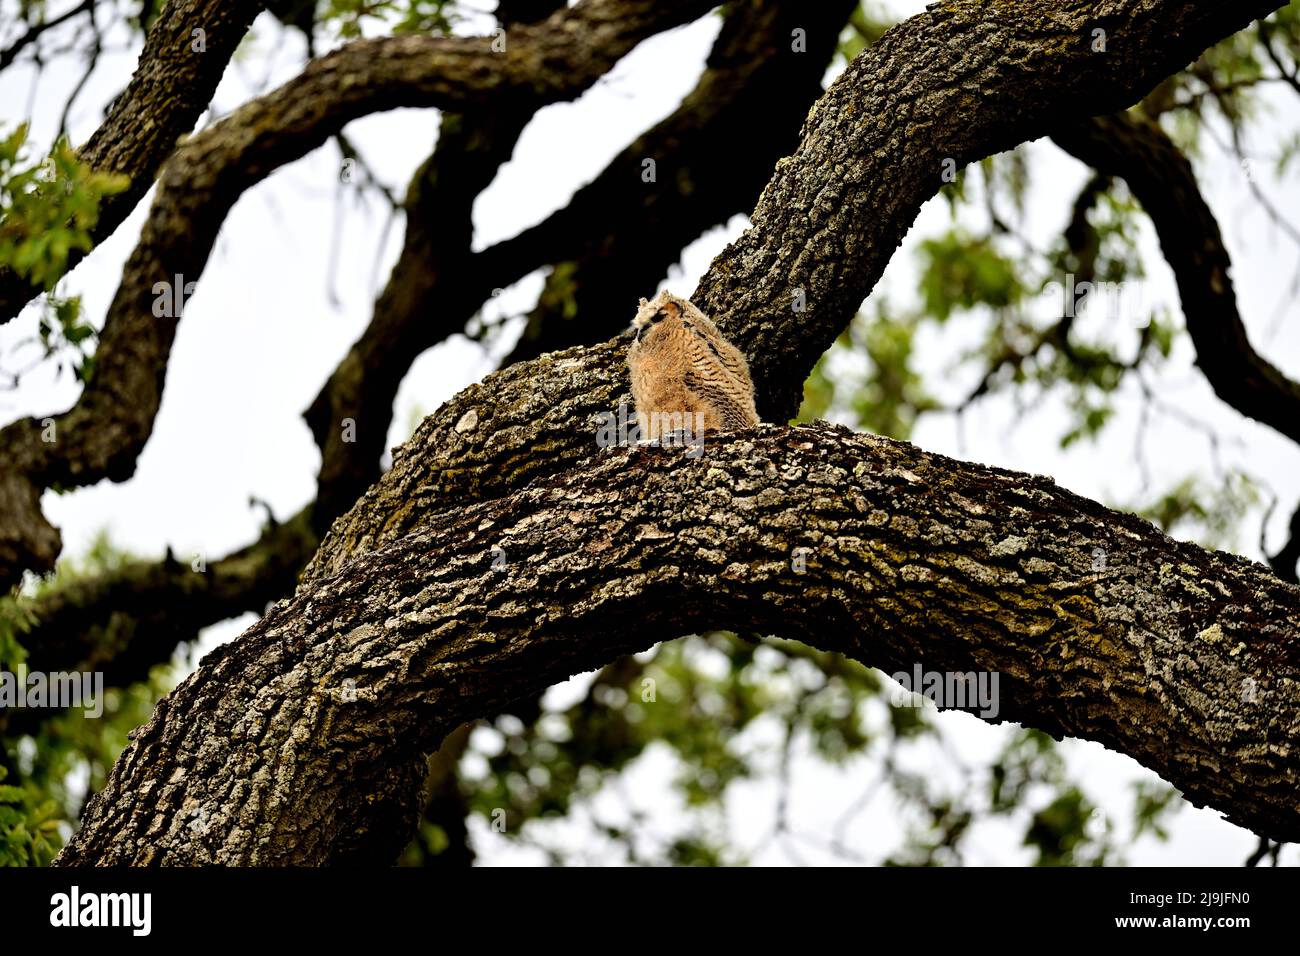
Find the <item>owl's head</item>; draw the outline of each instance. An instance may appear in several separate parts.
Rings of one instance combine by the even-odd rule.
[[[689,302],[666,291],[658,293],[653,300],[640,299],[639,309],[631,324],[636,332],[636,341],[640,341],[642,337],[650,328],[666,319],[679,319],[691,309]]]

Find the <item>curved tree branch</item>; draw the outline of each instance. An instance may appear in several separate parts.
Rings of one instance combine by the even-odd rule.
[[[298,78],[247,105],[182,145],[163,167],[154,204],[109,310],[96,353],[96,372],[74,408],[54,419],[54,442],[48,425],[29,417],[0,430],[0,468],[22,476],[0,475],[0,481],[77,487],[106,478],[120,482],[131,475],[158,412],[169,353],[190,284],[201,276],[221,224],[239,196],[278,167],[308,153],[351,120],[372,112],[406,106],[533,108],[578,95],[647,35],[691,20],[711,7],[713,0],[585,0],[539,24],[517,27],[502,53],[492,51],[493,37],[433,38],[406,36],[357,41],[308,65]],[[49,570],[58,551],[47,546],[58,533],[38,514],[40,520],[0,529],[0,589],[10,586],[24,569]],[[2,560],[12,551],[18,554],[18,563]]]
[[[789,636],[858,648],[866,625],[874,630],[871,661],[889,666],[919,655],[939,669],[997,668],[1012,699],[1002,712],[1055,732],[1091,737],[1134,755],[1232,819],[1282,838],[1295,835],[1295,590],[1246,561],[1170,542],[1148,526],[1054,488],[860,436],[774,429],[718,447],[698,465],[678,454],[606,455],[584,471],[557,476],[593,451],[593,412],[609,409],[626,387],[619,341],[521,363],[464,392],[424,423],[387,476],[335,527],[296,596],[215,656],[160,707],[120,760],[63,862],[389,860],[411,832],[424,753],[456,724],[673,631],[708,626],[781,630]],[[855,61],[810,114],[799,151],[779,164],[745,235],[720,255],[694,296],[750,354],[767,415],[792,412],[806,369],[858,306],[923,202],[938,189],[944,157],[963,162],[1042,134],[1062,112],[1113,111],[1272,4],[1108,2],[1083,7],[1036,0],[1014,10],[967,1],[934,8],[893,29]],[[791,584],[788,550],[801,535],[825,542],[826,570]],[[491,548],[506,531],[524,560],[503,574],[491,569]],[[1246,710],[1243,682],[1260,676],[1273,717]],[[1088,578],[1098,546],[1112,555],[1113,578]],[[1098,60],[1090,47],[1092,29],[1105,27],[1112,53]],[[790,310],[792,290],[804,291],[809,310]]]
[[[1105,175],[1123,178],[1155,226],[1164,255],[1174,273],[1187,326],[1197,354],[1196,361],[1220,399],[1244,415],[1269,426],[1300,443],[1300,386],[1253,350],[1239,312],[1230,273],[1231,265],[1217,222],[1200,191],[1191,164],[1157,123],[1126,113],[1069,124],[1052,132],[1054,143]]]
[[[811,367],[847,324],[882,272],[925,200],[939,191],[945,158],[965,163],[1042,135],[1059,124],[1061,112],[1087,115],[1129,103],[1213,42],[1275,6],[1273,1],[1253,5],[1170,3],[1137,0],[1073,7],[1042,1],[1018,6],[1014,16],[1000,6],[970,2],[934,7],[893,28],[857,58],[810,111],[798,151],[781,162],[757,205],[750,230],[718,256],[691,298],[747,353],[764,419],[786,420],[796,412]],[[628,395],[623,338],[518,363],[463,391],[428,418],[394,457],[394,465],[334,527],[304,574],[305,580],[339,570],[351,557],[415,529],[423,513],[450,501],[472,501],[508,493],[535,478],[561,470],[586,455],[588,423]],[[1092,53],[1093,28],[1108,31],[1108,53]],[[499,245],[506,258],[527,233]],[[629,315],[642,290],[628,290]]]
[[[895,442],[820,424],[794,429],[773,426],[708,445],[698,459],[673,449],[617,449],[509,497],[430,515],[423,530],[367,555],[274,608],[239,640],[212,653],[136,734],[59,860],[66,864],[311,864],[392,857],[410,835],[423,757],[453,728],[569,676],[650,646],[666,635],[716,628],[776,633],[883,668],[998,672],[1000,718],[1101,742],[1155,769],[1195,803],[1213,806],[1234,822],[1277,839],[1300,838],[1300,591],[1257,563],[1171,540],[1150,525],[1073,495],[1046,479],[962,463]],[[802,574],[790,562],[797,548],[806,548]]]

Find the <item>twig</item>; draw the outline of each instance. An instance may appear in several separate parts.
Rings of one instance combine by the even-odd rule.
[[[93,18],[94,0],[84,0],[80,4],[64,13],[31,27],[11,45],[0,52],[0,71],[5,70],[22,50],[37,40],[42,34],[84,12],[90,11]]]

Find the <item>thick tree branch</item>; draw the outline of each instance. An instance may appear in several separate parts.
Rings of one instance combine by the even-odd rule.
[[[1295,591],[1247,562],[1171,543],[1137,520],[1112,516],[1047,484],[1010,480],[1003,500],[987,469],[939,489],[941,476],[970,467],[922,456],[888,464],[887,443],[815,430],[815,441],[772,447],[730,443],[679,485],[655,485],[654,477],[687,474],[682,455],[606,456],[589,472],[555,476],[592,452],[594,411],[608,411],[626,387],[618,341],[519,364],[466,391],[426,421],[390,472],[333,531],[298,596],[215,656],[159,708],[120,762],[63,861],[312,861],[391,857],[411,832],[424,752],[461,721],[679,629],[722,626],[848,643],[877,628],[883,665],[919,656],[941,668],[998,667],[1014,700],[1003,714],[1105,742],[1147,761],[1199,800],[1228,808],[1238,821],[1276,835],[1294,834],[1294,679],[1259,681],[1277,705],[1246,720],[1242,680],[1293,672]],[[968,2],[933,9],[897,27],[855,61],[809,116],[800,150],[779,165],[745,236],[719,257],[695,296],[751,354],[768,416],[791,412],[807,368],[857,307],[924,200],[938,189],[944,157],[964,162],[1041,134],[1063,111],[1113,111],[1272,4],[1113,2],[1066,8],[1041,0],[1014,10]],[[778,600],[792,538],[814,530],[847,556],[820,589],[801,585]],[[506,575],[490,570],[492,546],[506,530],[527,560]],[[1097,546],[1113,552],[1114,583],[1079,578]],[[890,480],[871,479],[871,462],[842,452],[836,442],[864,442]],[[916,492],[913,512],[891,519],[903,482]],[[834,461],[826,483],[805,479],[819,453]],[[1091,53],[1092,28],[1107,29],[1109,55]],[[996,541],[970,526],[984,507]],[[186,821],[200,810],[220,823],[197,830]],[[1069,661],[1068,679],[1045,665],[1054,653]],[[952,514],[964,533],[947,534],[935,516]],[[793,289],[805,292],[808,312],[789,309]],[[786,442],[793,433],[769,429],[762,442]]]
[[[322,499],[284,524],[271,523],[255,543],[208,564],[201,573],[192,572],[189,563],[170,560],[136,562],[60,589],[26,605],[38,622],[25,636],[33,670],[102,670],[110,687],[144,678],[150,666],[168,657],[178,643],[195,639],[201,629],[247,610],[262,611],[269,602],[292,590],[296,576],[319,543],[308,517],[326,527],[378,474],[378,452],[372,469],[359,468],[356,445],[323,442]],[[467,257],[471,239],[469,215],[473,200],[511,150],[522,120],[493,115],[477,117],[468,125],[459,114],[445,114],[436,157],[415,175],[408,204],[407,248],[426,253],[434,241],[446,246],[461,245]],[[509,22],[531,22],[552,14],[562,0],[522,0]],[[370,420],[357,423],[359,435],[386,434],[391,414],[391,401]],[[350,496],[335,471],[368,475]],[[13,732],[29,729],[36,713],[28,711],[24,725],[11,720],[4,727]],[[503,126],[515,130],[508,138],[499,132]],[[410,275],[424,275],[417,267]],[[28,513],[39,514],[34,504]]]
[[[470,256],[472,202],[511,154],[517,135],[532,113],[525,109],[485,115],[445,114],[436,152],[413,177],[406,204],[407,224],[404,248],[364,337],[338,368],[307,414],[322,450],[320,493],[310,512],[322,531],[376,479],[397,385],[418,353],[408,340],[415,331],[423,338],[430,310],[426,307],[430,289],[439,283],[462,281]],[[247,573],[237,577],[243,588],[219,588],[220,601],[192,602],[186,596],[195,584],[191,577],[163,563],[145,563],[69,591],[32,608],[41,622],[31,636],[32,647],[41,648],[49,635],[58,635],[58,644],[76,643],[83,661],[100,651],[111,623],[139,633],[192,638],[193,631],[239,611],[272,597],[291,591],[294,581],[287,562],[258,565],[274,578],[266,583]],[[553,12],[557,2],[545,0],[517,13],[516,19],[536,20]],[[247,550],[260,555],[275,546],[283,535],[277,529]],[[351,417],[356,442],[345,442],[342,421]],[[290,549],[299,569],[313,550]],[[704,125],[711,116],[691,115],[692,126]],[[150,649],[167,651],[157,639],[148,638]],[[606,190],[612,188],[608,172],[599,179]],[[604,225],[594,219],[585,225],[592,231]],[[251,563],[240,560],[240,571],[252,571]],[[149,611],[139,618],[132,609]],[[737,85],[749,74],[734,77]]]
[[[309,152],[351,120],[372,112],[406,106],[532,108],[578,95],[647,35],[688,21],[709,9],[712,0],[585,0],[537,25],[517,27],[502,53],[492,52],[492,38],[391,37],[358,41],[311,63],[297,79],[247,105],[182,145],[163,168],[153,206],[108,313],[96,353],[96,372],[75,407],[55,419],[56,441],[48,441],[49,428],[36,419],[22,419],[0,430],[0,469],[22,476],[0,475],[0,481],[72,487],[131,476],[160,404],[168,357],[190,284],[201,276],[222,221],[240,195],[280,166]],[[4,529],[0,536],[13,544],[0,551],[0,588],[11,586],[23,569],[46,570],[53,566],[47,541],[58,533],[41,518],[37,524]],[[19,554],[18,564],[2,560],[11,549]],[[170,291],[166,301],[160,300],[159,283]]]
[[[798,123],[821,89],[820,80],[853,0],[840,0],[810,13],[795,13],[796,4],[749,1],[732,8],[699,83],[672,115],[636,140],[561,212],[546,251],[579,257],[570,275],[580,281],[578,321],[545,324],[533,345],[606,335],[623,322],[615,305],[624,290],[655,284],[685,245],[713,223],[749,208],[776,159],[794,145]],[[426,341],[453,317],[438,305],[451,299],[446,287],[466,283],[479,290],[492,276],[474,282],[470,213],[474,199],[506,159],[530,113],[445,114],[435,154],[417,172],[408,191],[405,244],[368,328],[307,413],[323,453],[318,496],[310,514],[322,533],[377,477],[397,384]],[[39,622],[27,638],[34,670],[102,669],[110,686],[137,678],[199,629],[288,593],[315,546],[310,538],[277,525],[251,547],[209,565],[206,577],[189,571],[188,563],[143,562],[59,591],[31,607]],[[663,183],[642,184],[639,165],[644,157],[658,157]],[[546,0],[525,12],[534,20],[553,12],[556,0]],[[793,29],[804,29],[807,49],[792,50]],[[130,658],[123,666],[103,664],[119,652]],[[343,420],[350,418],[353,426],[344,442]],[[9,721],[9,730],[31,729]]]
[[[59,860],[66,864],[317,864],[357,858],[389,859],[409,836],[423,758],[455,727],[565,678],[677,634],[715,628],[776,633],[883,668],[998,672],[1001,718],[1103,743],[1153,768],[1191,799],[1273,839],[1300,838],[1300,591],[1253,562],[1169,539],[1149,524],[1073,495],[1046,479],[958,462],[891,441],[820,425],[792,429],[770,426],[709,445],[698,459],[673,449],[616,449],[509,497],[430,515],[423,529],[358,560],[274,608],[241,638],[213,653],[136,734]],[[796,548],[806,548],[802,574],[791,567]],[[507,557],[494,568],[494,547]]]
[[[1300,387],[1252,349],[1238,309],[1230,273],[1231,265],[1216,219],[1201,193],[1189,161],[1156,122],[1125,113],[1065,125],[1052,133],[1054,142],[1101,173],[1123,178],[1154,224],[1165,257],[1174,273],[1188,330],[1197,354],[1197,363],[1220,398],[1242,414],[1270,426],[1295,441],[1300,442]]]
[[[1059,128],[1061,114],[1088,115],[1128,104],[1210,45],[1278,4],[1173,3],[1138,0],[1063,7],[1048,0],[1015,8],[969,2],[937,6],[898,25],[858,56],[808,114],[799,150],[780,162],[754,213],[750,230],[717,257],[692,297],[747,352],[758,392],[760,415],[782,421],[796,413],[806,376],[866,297],[925,200],[939,191],[945,159],[966,163]],[[395,457],[393,468],[334,526],[305,574],[307,579],[339,570],[350,557],[417,528],[422,514],[449,501],[473,501],[510,492],[536,477],[564,469],[586,453],[588,423],[627,396],[624,338],[552,354],[507,368],[461,393],[428,418]],[[1092,29],[1107,30],[1107,53],[1092,52]],[[628,316],[644,290],[628,290]]]

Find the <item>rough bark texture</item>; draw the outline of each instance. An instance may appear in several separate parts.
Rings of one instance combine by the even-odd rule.
[[[810,111],[797,152],[779,163],[744,235],[719,255],[691,298],[747,353],[764,419],[784,421],[794,414],[811,367],[846,325],[879,277],[925,200],[939,191],[944,158],[963,164],[1044,134],[1066,115],[1086,116],[1126,105],[1220,39],[1274,4],[1119,2],[1061,6],[1047,0],[1031,3],[953,3],[935,7],[891,29],[852,63]],[[422,513],[451,501],[471,501],[506,493],[535,478],[564,468],[585,454],[585,422],[627,397],[624,336],[609,343],[545,355],[510,367],[459,394],[424,421],[411,440],[395,453],[394,467],[334,526],[305,574],[306,579],[338,570],[348,558],[417,528]],[[1092,53],[1092,29],[1107,30],[1107,53]],[[637,296],[650,290],[628,290],[629,322]],[[806,309],[793,309],[795,292],[802,291]]]
[[[1201,193],[1189,161],[1156,123],[1123,113],[1067,125],[1051,134],[1058,145],[1100,172],[1123,178],[1154,224],[1164,256],[1173,269],[1188,330],[1197,354],[1197,363],[1221,400],[1243,414],[1270,426],[1300,443],[1300,384],[1290,380],[1252,348],[1240,315],[1230,274],[1231,263],[1215,217]]]
[[[1255,562],[1173,541],[1139,519],[1107,510],[1037,477],[956,462],[900,443],[818,425],[739,433],[692,458],[679,449],[613,449],[572,471],[506,498],[430,515],[423,530],[369,554],[275,607],[239,640],[214,652],[135,735],[59,862],[312,864],[364,858],[388,861],[409,836],[424,759],[454,727],[574,674],[648,647],[665,636],[715,627],[780,634],[884,668],[999,672],[1002,718],[1101,743],[1132,756],[1234,822],[1278,839],[1300,839],[1300,591]],[[791,566],[797,548],[807,548],[802,574]]]
[[[170,350],[184,307],[158,309],[158,282],[173,286],[173,302],[183,302],[188,284],[199,280],[224,217],[240,195],[280,166],[303,156],[358,116],[404,106],[531,108],[579,95],[642,39],[660,30],[686,22],[708,10],[712,0],[586,0],[537,25],[518,27],[508,39],[505,53],[492,52],[491,37],[460,38],[394,37],[357,41],[311,63],[297,79],[250,103],[182,145],[163,167],[153,206],[106,317],[96,353],[96,373],[74,408],[54,419],[57,441],[47,441],[41,419],[21,419],[0,430],[0,487],[29,482],[37,488],[84,486],[105,478],[121,482],[132,475],[159,408]],[[13,584],[24,569],[50,570],[52,527],[39,513],[4,529],[0,560],[0,589]],[[3,560],[10,551],[19,554],[18,564]]]
[[[545,239],[517,243],[516,272],[522,275],[557,257],[574,258],[567,282],[578,315],[572,320],[536,313],[539,333],[552,343],[610,333],[624,320],[613,304],[623,289],[653,286],[677,256],[705,227],[751,207],[775,160],[796,144],[799,124],[821,89],[821,79],[851,2],[842,0],[796,16],[800,0],[747,0],[731,7],[698,85],[669,117],[640,136],[562,210],[530,232]],[[529,111],[444,115],[435,152],[416,173],[407,192],[404,247],[374,310],[372,321],[305,414],[323,454],[316,502],[310,508],[312,526],[322,532],[378,478],[397,387],[419,353],[463,328],[465,319],[493,286],[508,280],[471,251],[470,211],[476,196],[510,154]],[[271,528],[255,544],[210,566],[210,571],[235,568],[222,587],[204,588],[205,600],[193,601],[197,582],[167,561],[116,571],[31,608],[39,620],[27,643],[46,665],[46,648],[57,649],[61,659],[101,660],[108,645],[142,663],[149,652],[167,658],[171,638],[191,639],[198,629],[289,592],[316,545],[294,536],[283,561],[248,561],[284,545],[284,528]],[[640,159],[660,156],[665,176],[652,188],[640,188]],[[519,13],[533,18],[548,15],[559,0],[544,0]],[[805,31],[806,52],[790,49],[795,24]],[[352,419],[354,442],[341,441],[346,418]],[[274,584],[254,577],[255,569],[274,577]],[[134,667],[111,671],[122,676],[138,673]]]

